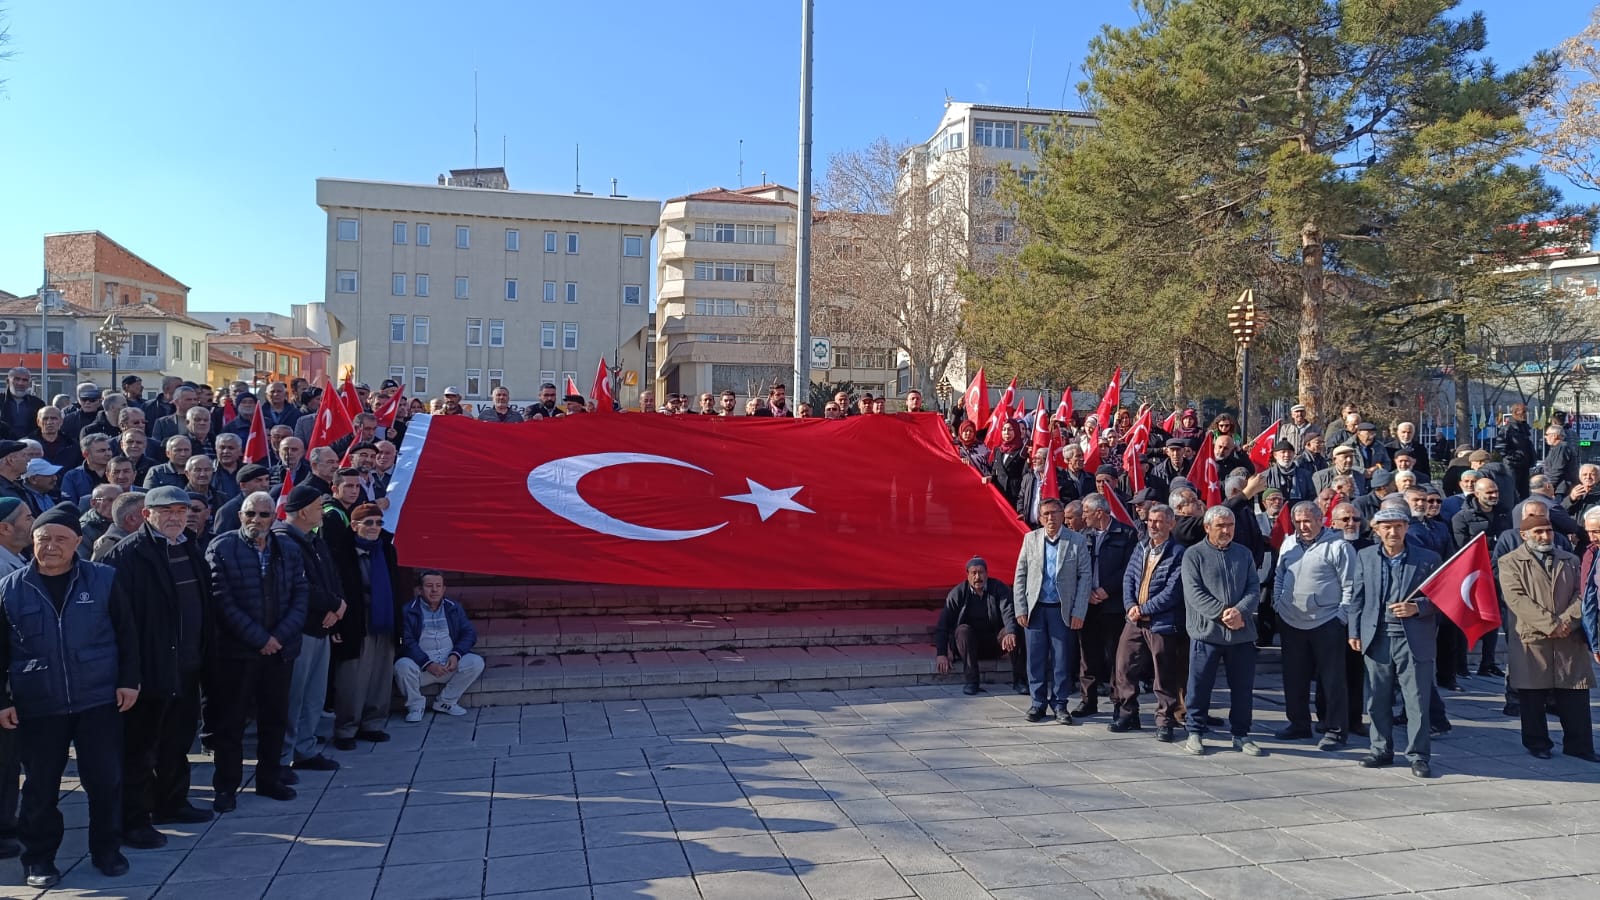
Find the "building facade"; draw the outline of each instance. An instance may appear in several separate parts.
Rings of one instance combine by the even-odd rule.
[[[413,397],[438,397],[446,387],[458,387],[467,403],[485,401],[496,385],[508,386],[515,402],[532,402],[542,382],[560,383],[569,374],[586,389],[601,358],[618,365],[619,399],[626,404],[637,398],[647,338],[650,243],[660,211],[657,201],[511,191],[502,170],[472,170],[439,177],[439,184],[408,184],[338,179],[317,179],[317,202],[326,213],[326,317],[334,372],[353,365],[357,379],[374,385],[388,377],[402,382]]]

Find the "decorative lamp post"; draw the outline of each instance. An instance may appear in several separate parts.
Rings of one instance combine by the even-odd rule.
[[[1581,408],[1582,398],[1588,386],[1589,373],[1581,359],[1572,370],[1571,383],[1574,395],[1574,423],[1575,431],[1573,439],[1579,449],[1580,459],[1585,446],[1583,422]]]
[[[947,379],[941,378],[936,387],[936,393],[939,399],[941,413],[949,413],[949,403],[952,392],[952,388]]]
[[[117,357],[131,338],[131,334],[117,314],[111,313],[94,334],[102,351],[108,354],[110,358],[111,383],[108,390],[120,390],[117,368]]]
[[[1235,339],[1241,359],[1240,411],[1238,429],[1242,440],[1248,439],[1249,391],[1251,362],[1250,345],[1258,330],[1258,316],[1252,288],[1247,288],[1230,308],[1227,315],[1229,327]]]

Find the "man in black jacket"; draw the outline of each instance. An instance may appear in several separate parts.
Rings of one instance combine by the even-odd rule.
[[[1513,475],[1517,498],[1508,498],[1508,504],[1524,498],[1528,495],[1528,482],[1531,470],[1536,458],[1532,429],[1528,420],[1526,404],[1516,403],[1511,406],[1511,419],[1499,428],[1496,444],[1503,462]]]
[[[167,837],[153,827],[156,822],[202,823],[211,820],[212,814],[189,803],[190,771],[187,755],[199,727],[201,674],[210,642],[212,596],[203,550],[185,527],[190,502],[187,493],[176,487],[161,487],[146,494],[143,509],[144,525],[117,545],[104,560],[127,593],[139,636],[141,669],[141,702],[126,716],[123,759],[122,843],[137,849],[156,849],[167,845]]]
[[[284,782],[280,761],[286,724],[289,688],[308,607],[307,563],[293,542],[270,533],[275,514],[273,498],[262,491],[247,496],[240,508],[241,528],[218,535],[205,551],[216,603],[218,626],[214,667],[205,705],[205,719],[211,732],[215,761],[213,810],[222,814],[237,809],[236,793],[242,780],[243,739],[246,715],[251,701],[255,703],[258,737],[255,793],[282,801],[293,800],[297,793]]]
[[[286,782],[293,784],[299,780],[292,770],[334,771],[340,765],[317,751],[316,732],[325,703],[331,659],[329,632],[346,611],[342,588],[328,546],[317,531],[322,523],[323,490],[309,485],[295,485],[284,504],[287,520],[272,526],[273,535],[295,545],[304,561],[309,590],[306,616],[302,627],[301,650],[295,661],[288,697],[288,717],[282,756]]]
[[[1028,693],[1025,655],[1016,621],[1012,594],[1009,586],[988,577],[987,563],[982,557],[975,557],[966,564],[967,579],[949,591],[935,632],[936,664],[939,674],[947,674],[950,668],[950,646],[953,640],[956,653],[963,662],[964,694],[972,695],[982,692],[979,662],[1009,653],[1012,669],[1012,687],[1014,694]]]
[[[1102,495],[1095,493],[1082,498],[1082,507],[1085,529],[1083,536],[1090,554],[1093,585],[1090,592],[1088,611],[1078,635],[1078,642],[1081,655],[1079,669],[1081,697],[1078,707],[1071,712],[1074,718],[1097,714],[1101,687],[1109,691],[1114,674],[1117,650],[1122,634],[1126,611],[1123,604],[1124,578],[1129,560],[1138,541],[1138,535],[1133,529],[1112,517],[1108,503]]]

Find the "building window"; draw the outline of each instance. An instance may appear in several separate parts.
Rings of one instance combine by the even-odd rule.
[[[775,279],[775,267],[770,264],[760,264],[725,262],[695,262],[694,280],[753,282],[772,283]]]
[[[393,222],[393,243],[396,245],[403,245],[407,244],[407,237],[408,227],[406,222]]]
[[[337,220],[337,239],[342,242],[353,242],[358,240],[359,229],[357,220],[341,218]]]
[[[516,252],[520,250],[520,232],[516,229],[506,229],[505,234],[505,251]]]
[[[556,383],[557,381],[557,372],[553,370],[540,370],[540,388],[542,389],[543,385],[548,384],[559,387]]]
[[[336,273],[336,293],[356,293],[358,289],[358,283],[357,272],[352,270],[338,270]]]
[[[642,257],[642,236],[625,235],[623,241],[623,255],[626,257]]]
[[[489,347],[503,347],[505,343],[505,325],[504,320],[498,319],[489,319]]]
[[[504,382],[504,370],[498,369],[488,369],[488,390],[490,394],[502,386]]]
[[[642,287],[638,285],[623,285],[622,300],[623,305],[641,305]]]
[[[579,234],[570,232],[566,234],[566,254],[579,254]]]
[[[544,251],[550,253],[555,253],[558,249],[558,233],[554,231],[546,231],[544,234]]]
[[[191,341],[191,360],[196,363],[201,362],[201,358],[203,342],[199,341]],[[56,353],[61,351],[52,351]]]
[[[457,249],[470,249],[470,226],[456,226],[456,245]]]
[[[403,315],[391,315],[389,319],[390,325],[390,339],[391,343],[404,343],[406,340],[407,326],[407,318]]]
[[[1016,147],[1016,122],[1007,122],[976,120],[974,124],[974,145],[978,146],[1011,149]]]
[[[505,300],[510,301],[515,301],[519,299],[518,290],[518,283],[517,279],[512,278],[505,280]]]
[[[431,246],[431,225],[424,223],[418,223],[416,227],[416,244],[419,246]],[[397,380],[403,380],[403,375],[402,378]]]
[[[428,274],[422,274],[420,273],[415,276],[415,295],[419,297],[425,297],[429,296],[430,286],[430,279]]]
[[[543,284],[543,301],[549,303],[553,303],[557,301],[557,283],[553,281],[545,281]]]
[[[175,362],[182,362],[184,357],[183,349],[183,338],[174,336],[172,339],[173,350],[171,359]]]
[[[467,346],[474,347],[481,346],[483,339],[483,318],[468,318],[466,321],[466,340]]]
[[[470,368],[466,370],[466,395],[469,397],[477,397],[482,395],[482,378],[481,369]]]
[[[994,228],[994,243],[999,244],[1006,244],[1011,242],[1013,237],[1013,223],[1006,221],[1001,221],[996,224]]]
[[[391,292],[393,296],[406,296],[406,275],[401,273],[396,273],[392,275],[392,287]]]
[[[556,345],[556,323],[552,322],[541,322],[540,331],[540,343],[541,349],[555,349]]]
[[[468,299],[469,295],[469,279],[465,276],[459,276],[455,278],[455,286],[454,295],[456,299]]]
[[[412,395],[418,397],[426,396],[428,392],[428,368],[423,366],[417,366],[412,369],[413,376],[412,389]]]
[[[388,369],[388,378],[393,380],[402,385],[405,383],[406,375],[406,370],[404,366],[390,366]]]
[[[574,323],[563,323],[563,350],[578,350],[578,324]]]
[[[728,299],[695,299],[694,304],[694,314],[704,316],[777,316],[777,300],[764,300],[748,301]]]
[[[429,343],[430,331],[430,318],[427,316],[413,316],[413,343],[417,345],[426,345]]]
[[[155,333],[136,333],[131,336],[128,354],[135,357],[150,357],[159,356],[160,352],[159,335]]]
[[[765,244],[771,245],[776,243],[776,225],[736,225],[732,223],[696,223],[695,240],[724,243]]]
[[[837,346],[833,348],[834,357],[833,367],[839,369],[846,369],[851,368],[850,351],[847,347]]]
[[[565,299],[567,303],[578,303],[578,285],[574,282],[567,282],[565,285]]]

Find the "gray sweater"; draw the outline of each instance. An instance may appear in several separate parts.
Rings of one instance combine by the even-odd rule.
[[[1356,553],[1352,545],[1336,531],[1327,529],[1307,546],[1292,536],[1285,540],[1276,571],[1273,606],[1283,624],[1302,630],[1311,630],[1337,618],[1341,621],[1346,617],[1340,605],[1352,603],[1355,589]]]
[[[1205,539],[1185,550],[1182,567],[1187,629],[1191,639],[1222,645],[1254,644],[1257,634],[1254,616],[1260,600],[1260,582],[1251,552],[1236,540],[1221,551]],[[1238,609],[1244,620],[1244,627],[1237,630],[1227,628],[1221,621],[1224,611],[1230,607]]]

